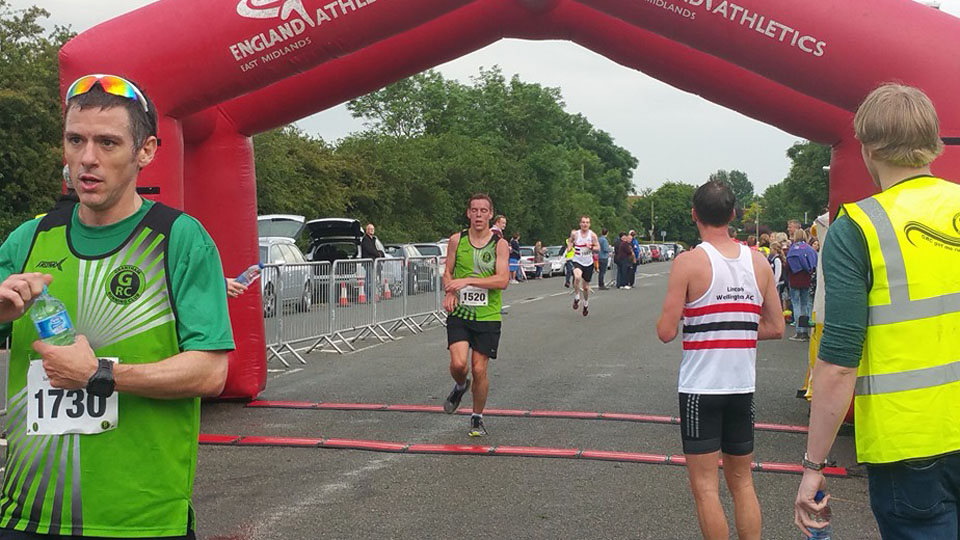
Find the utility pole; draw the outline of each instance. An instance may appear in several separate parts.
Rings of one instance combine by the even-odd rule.
[[[651,215],[650,230],[650,236],[652,242],[654,239],[654,229],[655,231],[654,222],[654,202],[651,198],[651,210],[650,217]]]
[[[759,202],[757,202],[755,219],[756,231],[756,236],[759,242],[760,233],[759,232],[759,217],[761,208]]]

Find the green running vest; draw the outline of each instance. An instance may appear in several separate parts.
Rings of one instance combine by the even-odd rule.
[[[490,240],[485,246],[478,248],[472,246],[469,237],[469,230],[463,230],[455,254],[455,262],[453,274],[454,279],[469,277],[488,277],[496,274],[497,244],[500,239],[497,235],[492,235]],[[478,321],[501,321],[502,291],[498,289],[490,289],[488,293],[488,304],[484,306],[466,306],[458,304],[451,315],[465,320]]]
[[[31,435],[26,433],[27,401],[36,398],[27,394],[26,382],[29,360],[38,358],[30,344],[38,338],[28,313],[13,323],[8,385],[8,414],[6,425],[9,443],[4,482],[0,499],[0,527],[44,534],[96,536],[185,536],[192,520],[191,498],[196,461],[199,429],[199,398],[160,400],[119,393],[119,420],[116,429],[97,434]],[[50,213],[39,224],[23,272],[41,271],[55,276],[48,291],[64,303],[78,333],[86,335],[98,357],[118,357],[124,364],[153,363],[180,353],[167,263],[167,248],[171,226],[181,212],[158,203],[150,209],[125,242],[115,250],[98,257],[79,256],[68,241],[72,207]]]

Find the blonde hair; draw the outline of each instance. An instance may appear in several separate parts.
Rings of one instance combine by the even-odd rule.
[[[939,124],[936,111],[930,99],[918,88],[888,82],[873,90],[860,105],[854,117],[855,136],[865,148],[871,151],[876,159],[897,166],[915,168],[925,167],[940,155],[943,150],[943,143],[939,136]]]
[[[770,247],[771,252],[775,255],[782,255],[782,248],[780,243],[778,242],[771,242],[769,247]]]
[[[773,234],[773,240],[781,244],[785,244],[790,240],[785,232],[777,232]]]
[[[803,229],[799,229],[794,232],[793,237],[793,242],[807,241],[808,237],[807,233]]]

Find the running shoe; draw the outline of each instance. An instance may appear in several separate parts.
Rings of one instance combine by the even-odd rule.
[[[444,402],[444,412],[448,414],[453,414],[459,408],[463,395],[466,393],[470,386],[470,379],[467,377],[463,390],[458,390],[455,386]]]
[[[469,437],[481,437],[487,435],[482,419],[477,417],[471,417],[471,427],[468,433]]]
[[[588,306],[586,305],[583,306],[582,314],[584,317],[588,316]]]
[[[804,339],[802,335],[797,334],[788,338],[791,341],[804,341]]]
[[[576,310],[579,308],[580,300],[576,298],[575,298],[573,302],[572,310]]]

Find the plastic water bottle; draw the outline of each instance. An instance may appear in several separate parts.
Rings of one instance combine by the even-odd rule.
[[[74,344],[76,332],[64,305],[60,300],[50,295],[46,286],[44,286],[42,293],[34,302],[30,310],[30,316],[34,323],[41,341],[54,345],[63,346]]]
[[[248,286],[260,277],[263,266],[263,263],[258,263],[253,265],[252,265],[237,277],[236,280],[240,284]]]
[[[809,537],[814,540],[830,540],[834,539],[832,527],[831,523],[827,523],[819,528],[807,527],[813,536]],[[832,516],[831,508],[827,505],[823,510],[818,513],[809,516],[817,522],[826,522],[830,520]],[[818,503],[824,498],[825,493],[818,490],[815,496],[814,501]],[[808,538],[804,536],[804,539]]]

